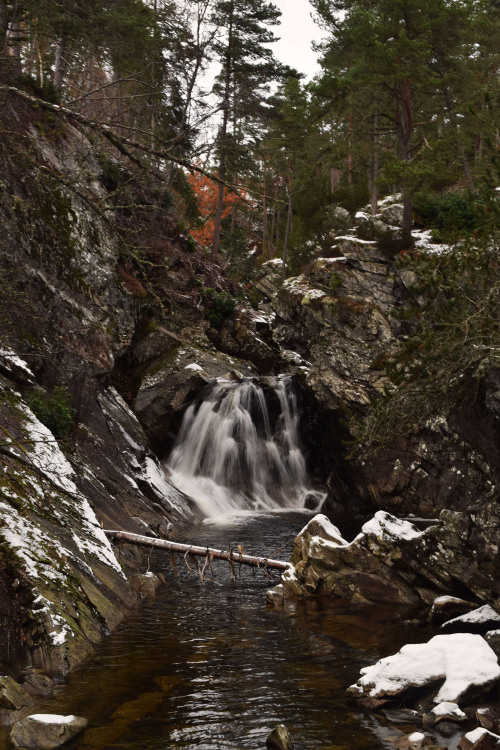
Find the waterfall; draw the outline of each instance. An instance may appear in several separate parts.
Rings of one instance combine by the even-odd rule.
[[[263,387],[250,378],[238,382],[222,379],[216,380],[203,400],[194,402],[186,411],[178,438],[167,464],[171,480],[179,489],[194,500],[206,517],[242,510],[261,510],[319,508],[325,498],[324,494],[312,489],[300,443],[298,431],[299,416],[296,397],[290,377],[281,377],[267,380],[269,396],[267,400]]]

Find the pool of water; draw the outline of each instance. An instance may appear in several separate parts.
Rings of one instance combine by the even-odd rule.
[[[346,687],[358,678],[360,668],[399,649],[405,643],[429,640],[430,630],[406,626],[390,608],[376,607],[364,611],[325,600],[298,601],[279,610],[266,605],[265,592],[273,583],[263,572],[236,566],[235,581],[227,563],[215,562],[202,583],[192,561],[189,570],[180,555],[173,570],[168,553],[156,552],[150,563],[151,570],[163,573],[167,581],[154,600],[144,602],[100,648],[92,660],[73,673],[59,690],[55,700],[39,709],[53,713],[75,713],[89,718],[90,728],[68,747],[79,750],[217,750],[221,748],[263,750],[267,735],[278,722],[287,724],[299,750],[339,750],[343,748],[386,748],[397,731],[381,716],[361,712],[345,694]],[[242,544],[246,552],[289,559],[293,539],[310,517],[302,512],[229,516],[191,528],[185,535],[191,542],[222,548]],[[346,535],[355,531],[342,529]]]

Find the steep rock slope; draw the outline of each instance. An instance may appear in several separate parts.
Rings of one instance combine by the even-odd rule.
[[[149,197],[123,163],[113,162],[85,134],[65,119],[4,92],[2,99],[3,123],[9,134],[0,146],[2,173],[0,211],[0,375],[1,401],[0,564],[4,573],[0,590],[0,664],[16,676],[27,663],[52,673],[65,673],[86,657],[97,642],[114,628],[138,598],[129,580],[145,567],[143,554],[130,548],[114,552],[100,527],[164,536],[175,525],[193,517],[189,501],[170,484],[158,458],[167,447],[180,418],[179,410],[208,379],[234,370],[252,374],[263,362],[268,370],[277,362],[276,349],[256,334],[255,315],[249,311],[214,328],[207,318],[208,307],[202,291],[215,288],[230,297],[230,284],[184,238],[169,215],[147,205]],[[28,407],[48,395],[71,416],[70,399],[76,416],[62,434],[52,434]],[[128,196],[138,204],[135,211],[116,207],[103,172],[110,164],[133,185]],[[249,361],[233,357],[235,351],[243,351]]]

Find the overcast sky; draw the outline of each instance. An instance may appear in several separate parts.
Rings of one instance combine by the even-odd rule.
[[[275,35],[280,37],[280,41],[271,46],[278,59],[306,74],[309,81],[319,70],[316,60],[318,55],[311,49],[312,40],[319,41],[321,37],[321,31],[311,18],[312,7],[309,0],[273,0],[282,12],[281,26],[273,28]]]

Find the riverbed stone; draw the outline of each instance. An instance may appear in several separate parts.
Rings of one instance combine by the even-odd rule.
[[[34,714],[17,722],[13,725],[10,736],[11,742],[15,747],[38,750],[50,750],[59,747],[72,739],[82,732],[88,726],[88,720],[83,717],[71,715],[39,714]]]
[[[290,733],[286,726],[283,724],[278,724],[266,738],[266,747],[270,750],[293,750],[294,746]]]

